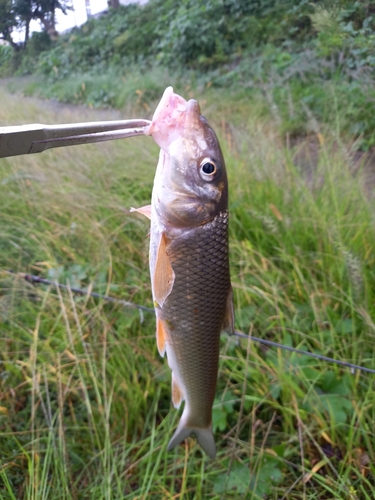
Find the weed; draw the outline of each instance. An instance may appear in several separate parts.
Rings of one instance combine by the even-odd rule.
[[[192,439],[168,453],[166,446],[179,415],[171,408],[169,370],[156,351],[154,317],[145,314],[142,324],[138,312],[48,287],[37,287],[4,273],[0,275],[0,411],[1,497],[30,499],[117,498],[239,498],[372,498],[374,482],[375,437],[373,427],[375,402],[372,377],[296,354],[255,345],[250,341],[229,342],[223,337],[213,423],[218,447],[218,459],[209,462]],[[307,183],[305,172],[294,167],[295,146],[285,148],[276,125],[269,122],[262,103],[246,99],[242,93],[228,97],[225,90],[210,87],[193,92],[219,135],[228,168],[230,187],[230,255],[238,327],[257,336],[372,367],[374,342],[374,237],[371,201],[364,193],[360,174],[352,176],[338,130],[316,120],[321,134],[316,161]],[[148,224],[127,209],[149,203],[158,150],[147,137],[130,140],[67,148],[28,157],[4,159],[0,162],[1,213],[0,246],[0,269],[29,272],[152,306],[148,270]],[[7,123],[92,121],[104,116],[97,111],[51,104],[11,95],[3,88],[2,113]],[[131,103],[139,95],[139,104],[127,104],[128,117],[147,114],[144,102],[153,110],[161,73],[149,74],[150,95],[136,93],[139,82],[129,79],[122,90]]]

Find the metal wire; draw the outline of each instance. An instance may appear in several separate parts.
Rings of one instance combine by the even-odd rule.
[[[120,299],[118,299],[105,295],[99,294],[95,292],[84,290],[59,283],[44,279],[38,276],[24,273],[19,273],[12,271],[5,271],[6,273],[23,278],[26,281],[33,284],[43,284],[51,286],[56,286],[62,289],[71,290],[73,293],[85,296],[102,299],[109,302],[115,303],[119,303],[125,307],[136,308],[140,310],[150,312],[154,312],[154,309]]]
[[[251,335],[251,340],[266,345],[283,349],[292,352],[299,354],[304,355],[324,361],[330,362],[339,365],[350,368],[353,370],[358,370],[370,373],[375,374],[375,370],[369,368],[354,364],[348,362],[335,359],[322,355],[305,351],[288,346],[268,340],[255,337]],[[244,338],[248,338],[249,336],[243,333],[236,330],[234,335]]]
[[[134,303],[89,291],[87,291],[66,285],[41,278],[39,276],[23,273],[19,273],[12,271],[4,271],[5,273],[22,278],[28,282],[34,284],[43,284],[58,287],[62,289],[71,290],[73,293],[89,297],[92,297],[119,304],[125,307],[137,308],[141,311],[155,313],[154,309]],[[251,335],[251,340],[258,343],[272,347],[280,348],[287,351],[307,356],[327,362],[336,364],[353,370],[357,370],[368,373],[375,374],[375,370],[367,367],[358,365],[348,362],[339,360],[307,351],[301,350],[272,341],[255,337]],[[243,333],[236,330],[234,335],[241,338],[249,338],[249,335]]]

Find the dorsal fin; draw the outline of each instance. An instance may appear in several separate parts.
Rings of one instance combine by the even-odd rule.
[[[149,219],[151,220],[151,205],[147,205],[139,208],[135,208],[131,207],[130,210],[130,212],[136,212],[140,213],[145,216]]]

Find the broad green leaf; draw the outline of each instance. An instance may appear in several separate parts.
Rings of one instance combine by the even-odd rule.
[[[257,464],[257,469],[250,473],[249,465],[237,462],[233,463],[230,473],[221,475],[216,477],[214,483],[214,492],[240,495],[250,491],[253,498],[262,498],[272,492],[272,487],[280,482],[283,476],[282,472],[279,467],[280,465],[279,460],[268,456],[263,456]]]

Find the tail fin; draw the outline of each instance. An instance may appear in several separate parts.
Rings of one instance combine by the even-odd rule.
[[[211,425],[207,428],[203,428],[189,427],[185,425],[183,418],[181,420],[173,436],[168,445],[167,449],[168,451],[172,450],[175,446],[179,444],[186,438],[193,434],[195,435],[199,444],[206,453],[210,458],[214,459],[216,455],[216,447],[213,434]]]

